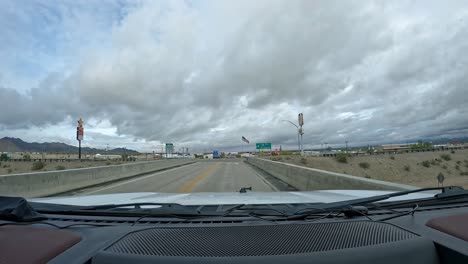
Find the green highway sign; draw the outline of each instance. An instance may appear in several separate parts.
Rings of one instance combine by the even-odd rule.
[[[256,148],[257,150],[264,149],[271,149],[271,143],[256,143]]]
[[[173,148],[173,143],[166,143],[166,148]]]

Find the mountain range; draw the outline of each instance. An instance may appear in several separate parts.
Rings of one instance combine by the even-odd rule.
[[[5,137],[0,139],[0,152],[28,152],[51,153],[68,153],[72,154],[74,153],[78,153],[78,147],[69,145],[64,143],[57,142],[53,142],[37,143],[38,142],[29,143],[22,140],[19,138]],[[91,154],[95,154],[99,153],[104,154],[121,154],[125,153],[130,154],[137,154],[140,153],[134,150],[121,148],[109,149],[106,153],[106,150],[86,147],[82,147],[82,153]]]

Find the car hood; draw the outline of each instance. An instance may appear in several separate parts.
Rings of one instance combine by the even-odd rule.
[[[255,192],[239,193],[229,192],[171,193],[158,193],[152,192],[126,193],[63,197],[56,197],[29,199],[30,201],[37,202],[88,206],[93,205],[112,204],[135,203],[176,203],[184,205],[208,205],[231,204],[273,204],[296,203],[327,203],[367,197],[392,193],[392,191],[342,190],[322,190],[318,191],[280,192]],[[386,201],[426,198],[433,197],[436,192],[423,192],[419,193],[413,193],[408,195],[390,198]]]

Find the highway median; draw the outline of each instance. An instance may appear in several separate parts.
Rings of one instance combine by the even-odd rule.
[[[30,198],[33,197],[44,197],[68,192],[84,188],[139,176],[158,171],[165,170],[194,163],[196,161],[188,159],[186,160],[168,159],[170,160],[163,160],[147,162],[142,162],[118,165],[86,168],[44,172],[29,173],[2,175],[0,177],[0,195],[5,196],[18,196]]]

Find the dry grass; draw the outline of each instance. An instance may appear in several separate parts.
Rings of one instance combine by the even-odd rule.
[[[444,186],[453,185],[463,186],[468,189],[468,150],[458,150],[454,153],[447,151],[410,153],[391,155],[354,156],[347,158],[347,163],[342,163],[331,157],[307,157],[307,162],[304,164],[301,157],[297,157],[291,156],[291,160],[283,159],[284,162],[341,173],[346,172],[346,174],[386,181],[400,183],[422,187],[430,187],[437,186],[437,175],[442,172],[445,176]],[[359,165],[367,163],[365,166]]]

